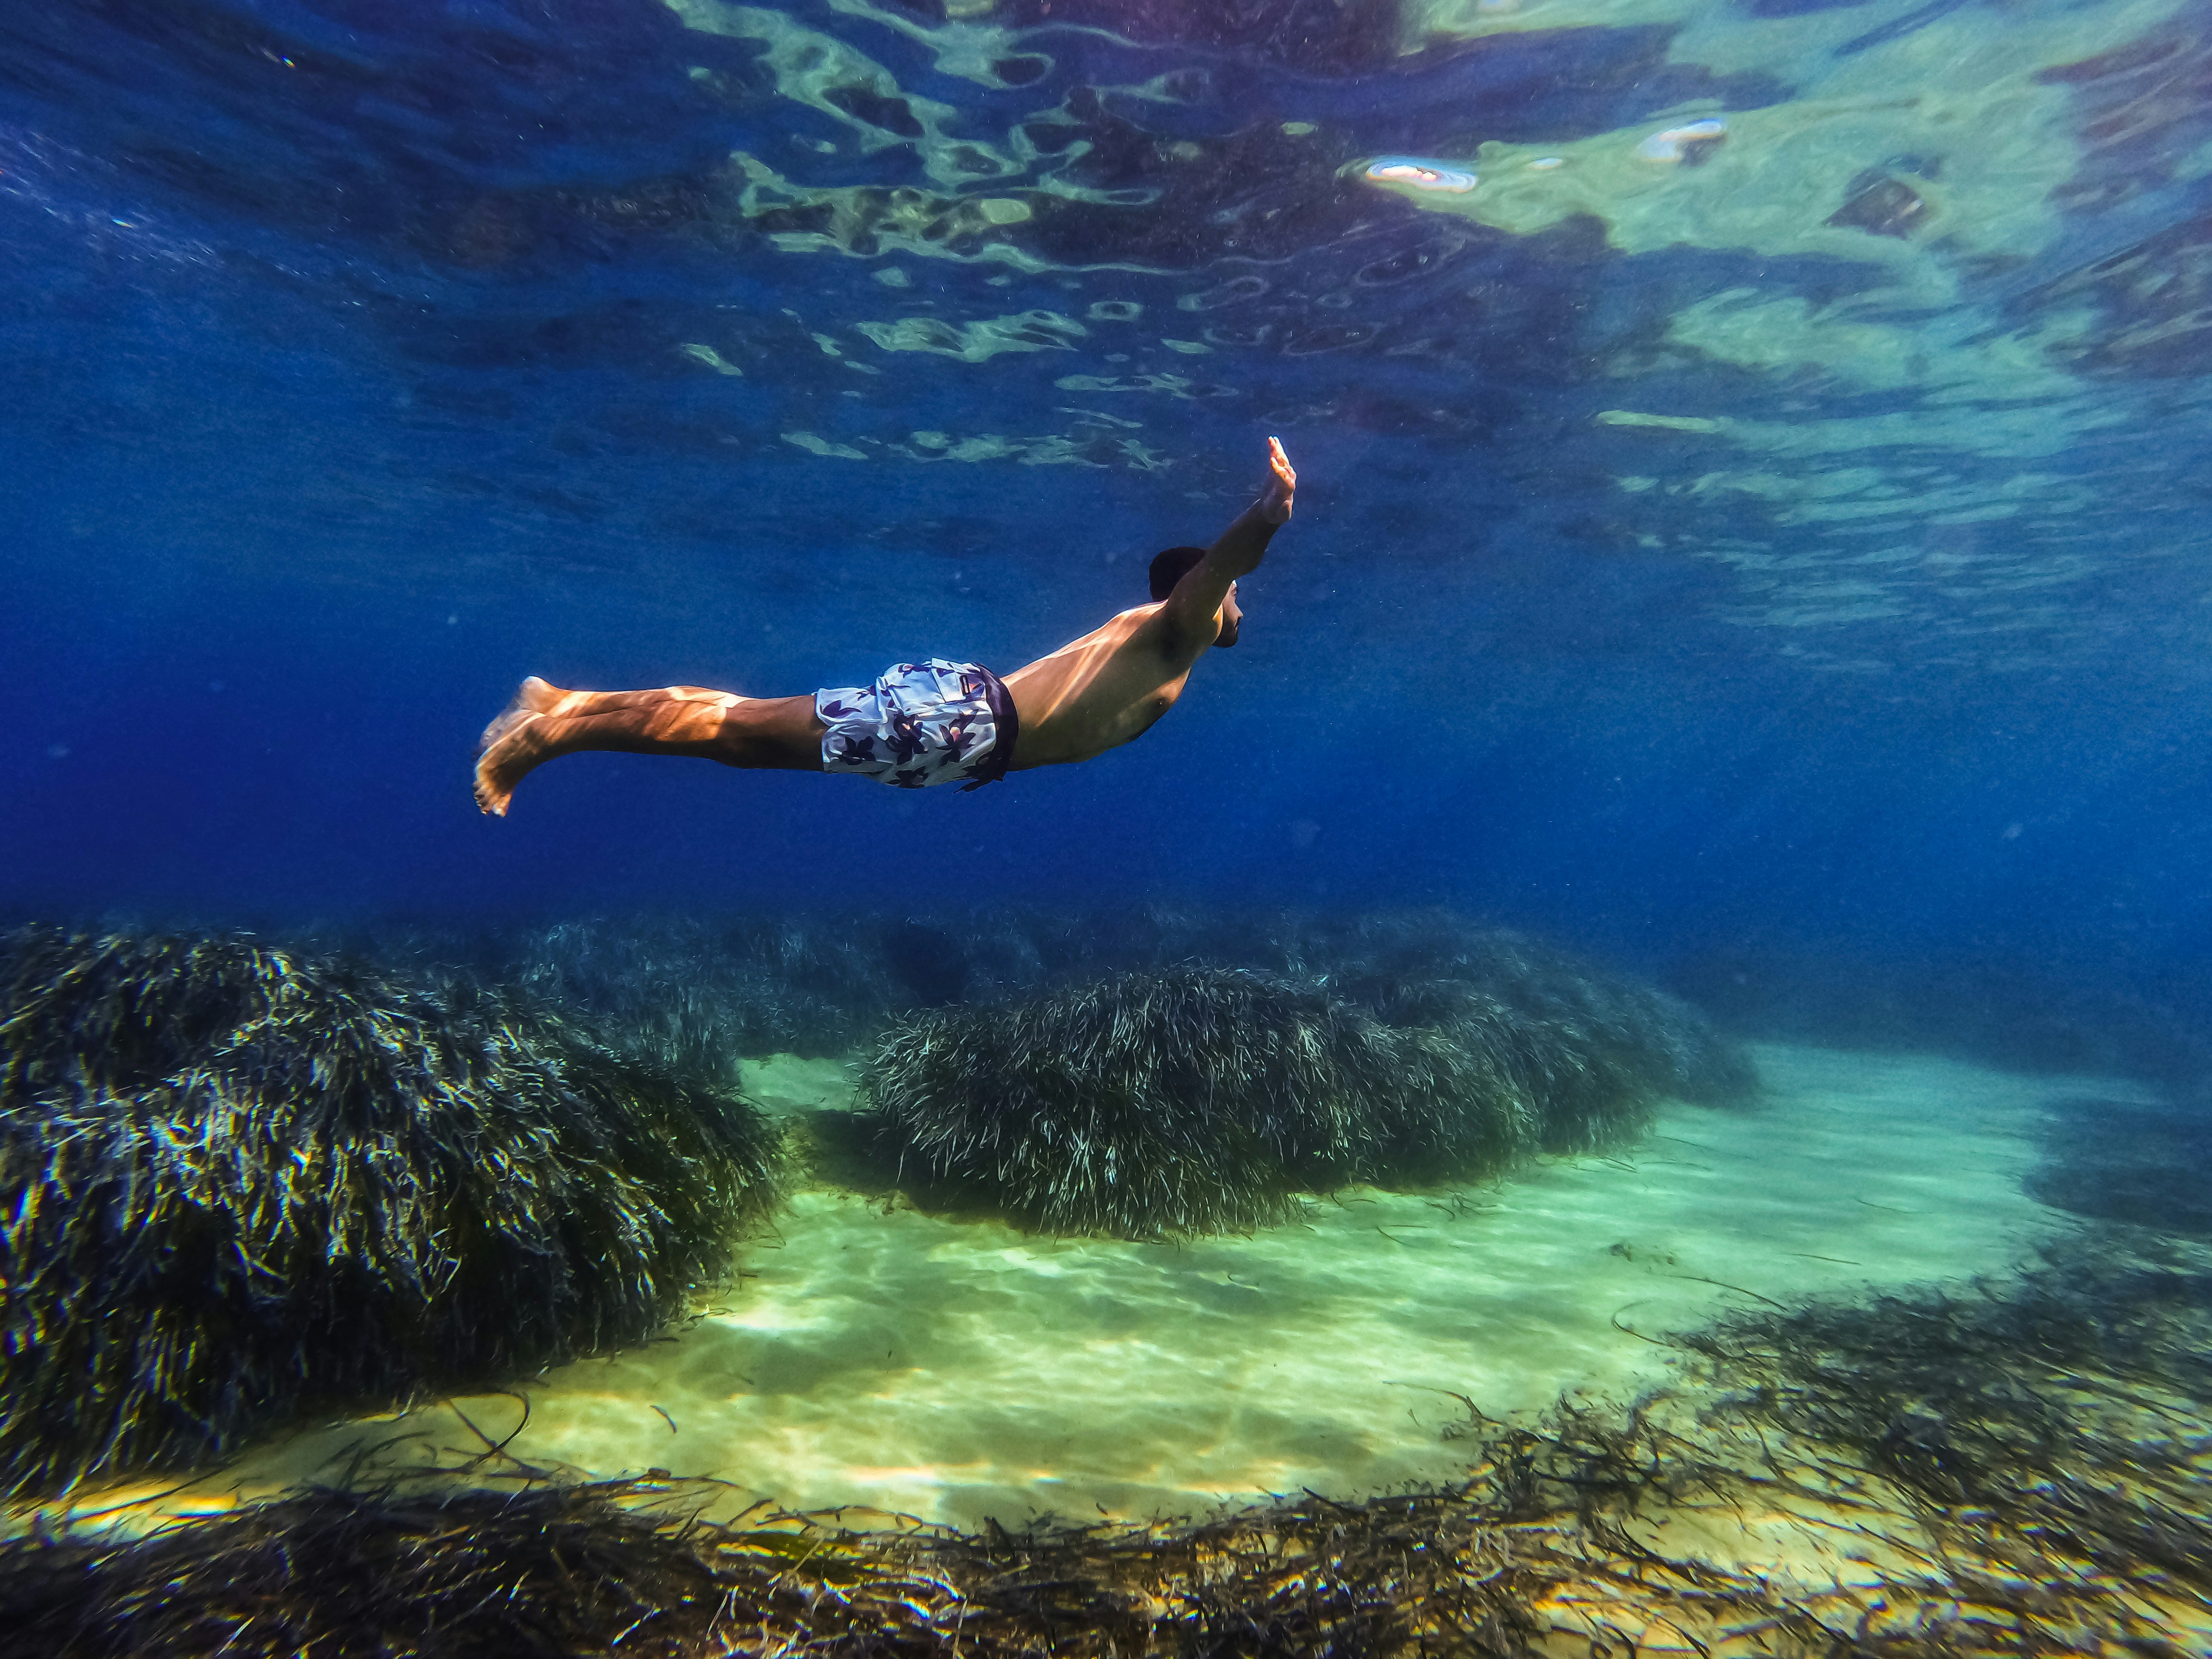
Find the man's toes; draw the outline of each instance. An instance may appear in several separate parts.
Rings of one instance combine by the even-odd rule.
[[[511,799],[511,792],[500,790],[488,777],[479,775],[474,782],[473,793],[481,812],[486,815],[505,817]]]

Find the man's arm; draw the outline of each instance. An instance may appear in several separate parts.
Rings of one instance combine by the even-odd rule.
[[[1205,558],[1184,574],[1163,606],[1162,619],[1175,637],[1212,640],[1216,618],[1232,584],[1257,568],[1274,532],[1291,517],[1297,476],[1278,437],[1268,439],[1272,477],[1261,495],[1210,547]]]

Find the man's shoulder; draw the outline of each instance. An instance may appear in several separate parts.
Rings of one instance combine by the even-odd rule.
[[[1106,625],[1106,629],[1118,632],[1121,644],[1128,645],[1140,641],[1155,641],[1172,631],[1173,623],[1165,601],[1154,601],[1119,612]]]
[[[1109,637],[1118,642],[1125,642],[1159,619],[1164,609],[1164,603],[1156,601],[1118,611],[1085,637],[1088,641]]]
[[[1066,642],[1016,673],[1024,673],[1053,661],[1105,649],[1117,652],[1139,636],[1147,623],[1158,617],[1163,606],[1156,601],[1119,612],[1093,629]]]

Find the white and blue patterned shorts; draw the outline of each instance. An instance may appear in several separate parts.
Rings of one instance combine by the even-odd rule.
[[[895,665],[868,687],[823,690],[815,693],[815,710],[825,726],[822,751],[823,771],[855,773],[893,787],[915,789],[955,782],[974,789],[1002,777],[1012,756],[1018,725],[1012,697],[997,677],[978,665],[932,659]]]

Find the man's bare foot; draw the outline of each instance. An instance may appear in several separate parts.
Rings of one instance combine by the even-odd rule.
[[[572,695],[536,677],[526,678],[511,703],[486,729],[480,740],[474,785],[475,798],[481,811],[489,815],[505,817],[515,785],[545,757],[536,727]]]
[[[536,716],[555,713],[563,702],[576,695],[567,692],[533,675],[524,679],[507,708],[485,729],[479,740],[478,755],[485,754],[517,727]]]

